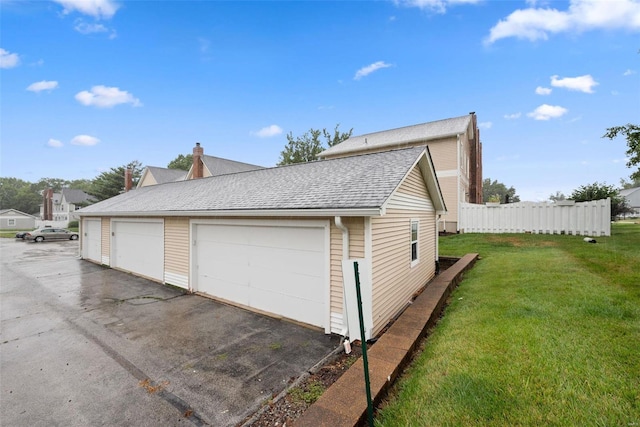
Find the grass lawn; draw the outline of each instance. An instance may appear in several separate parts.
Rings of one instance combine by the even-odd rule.
[[[581,236],[510,234],[464,234],[440,238],[440,254],[457,256],[476,251],[482,258],[453,293],[445,315],[425,342],[424,349],[396,385],[387,403],[377,415],[376,426],[467,426],[472,425],[517,426],[557,425],[562,426],[640,426],[640,224],[613,224],[611,237],[599,237],[596,244],[584,243]]]

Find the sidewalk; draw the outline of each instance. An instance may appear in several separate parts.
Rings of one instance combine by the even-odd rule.
[[[467,254],[449,268],[433,279],[424,290],[368,351],[369,375],[374,406],[380,402],[399,374],[409,361],[416,346],[438,319],[448,297],[453,289],[461,280],[464,272],[473,266],[479,254]],[[360,358],[293,424],[297,427],[338,426],[358,426],[366,419],[367,405],[362,357]]]

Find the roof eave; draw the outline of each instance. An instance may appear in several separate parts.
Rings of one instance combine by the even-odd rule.
[[[127,212],[111,212],[107,211],[103,212],[75,212],[82,217],[223,217],[235,216],[244,217],[274,217],[279,216],[298,217],[339,216],[381,216],[384,210],[379,207],[368,207],[366,208],[303,209],[279,209],[257,210],[217,210],[195,211],[159,211],[141,212],[137,211]]]
[[[367,151],[367,149],[392,148],[401,148],[408,145],[421,142],[425,142],[425,146],[430,141],[452,137],[457,136],[465,132],[452,132],[454,133],[449,133],[427,138],[417,138],[404,141],[398,141],[384,144],[368,146],[359,146],[355,148],[350,148],[338,151],[328,152],[329,156],[337,155],[341,155]],[[332,147],[318,154],[316,157],[320,159],[327,158],[326,153],[332,149]],[[338,147],[339,145],[334,146]]]

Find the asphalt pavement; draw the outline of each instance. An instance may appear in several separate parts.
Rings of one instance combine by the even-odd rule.
[[[32,243],[0,238],[0,425],[23,426],[78,426],[101,425],[176,426],[200,425],[229,426],[237,425],[338,346],[338,340],[319,331],[247,311],[78,259],[78,241]]]

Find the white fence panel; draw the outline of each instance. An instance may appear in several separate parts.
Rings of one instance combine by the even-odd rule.
[[[459,229],[464,232],[471,233],[518,233],[563,234],[595,236],[610,236],[611,232],[610,214],[611,210],[611,202],[609,198],[595,201],[574,203],[570,202],[550,203],[524,202],[500,205],[485,205],[462,203],[460,208]]]

